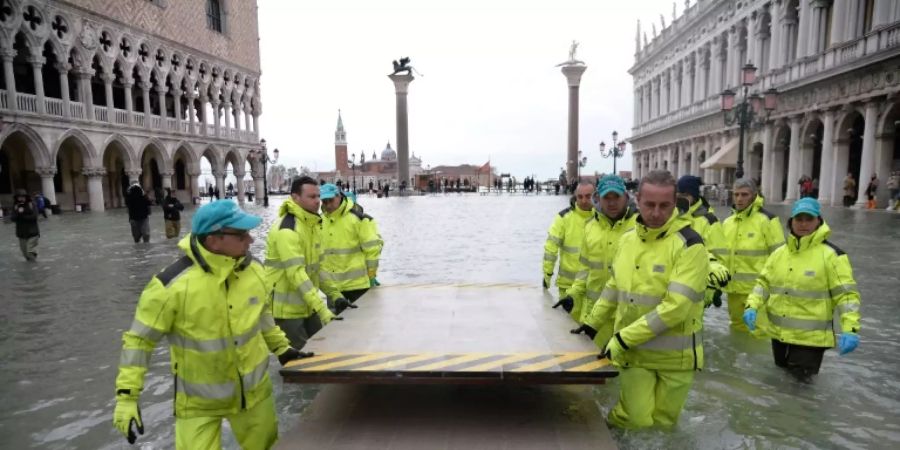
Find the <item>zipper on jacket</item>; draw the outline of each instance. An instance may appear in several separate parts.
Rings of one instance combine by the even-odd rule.
[[[177,374],[178,364],[177,361],[174,365],[173,382],[173,416],[177,416]]]
[[[246,399],[244,386],[242,377],[239,369],[237,369],[236,372],[238,379],[240,388],[241,396],[241,410],[246,410]],[[225,283],[226,295],[225,294],[226,301],[227,305],[227,297],[229,288],[229,284],[226,278]],[[226,310],[226,315],[230,317],[230,311]],[[236,347],[234,352],[237,352]]]
[[[693,356],[694,370],[698,370],[697,352],[696,349],[696,333],[692,331],[692,346]]]

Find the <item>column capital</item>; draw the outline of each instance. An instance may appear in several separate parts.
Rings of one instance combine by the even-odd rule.
[[[141,89],[145,91],[149,91],[150,90],[152,86],[148,81],[143,80],[136,84],[141,88]]]
[[[128,177],[131,178],[138,178],[142,174],[142,170],[126,170],[125,172]]]
[[[72,65],[66,62],[58,62],[54,65],[58,72],[65,73],[69,72],[72,68]]]
[[[216,169],[212,169],[211,171],[212,175],[216,178],[224,177],[225,175],[225,171]]]
[[[42,178],[52,177],[56,175],[57,171],[56,167],[36,167],[35,172]]]
[[[46,58],[42,56],[35,56],[33,55],[27,58],[27,62],[31,64],[34,68],[36,68],[40,69],[46,62]]]
[[[83,175],[89,178],[98,178],[106,175],[106,171],[105,168],[99,167],[86,167],[81,170]]]
[[[175,172],[172,170],[167,170],[160,172],[160,175],[164,177],[171,177],[175,175]]]
[[[186,170],[186,174],[190,177],[198,177],[201,173],[199,169],[195,168],[189,168]]]
[[[109,72],[101,72],[100,77],[105,83],[111,83],[115,80],[115,76],[113,73]]]
[[[394,84],[395,88],[395,94],[407,94],[409,85],[415,78],[411,74],[403,75],[399,75],[393,74],[388,76]]]
[[[235,168],[233,171],[233,175],[239,180],[241,180],[246,174],[246,170],[244,169],[239,169]]]

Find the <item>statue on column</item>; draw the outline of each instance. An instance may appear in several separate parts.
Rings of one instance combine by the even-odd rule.
[[[408,57],[403,57],[398,60],[392,61],[393,67],[393,71],[391,75],[395,75],[401,72],[406,72],[407,75],[413,75],[413,73],[420,76],[424,76],[414,68],[414,67],[410,65],[411,59]]]
[[[586,64],[582,61],[576,59],[576,55],[577,49],[580,43],[575,40],[574,39],[570,45],[569,54],[568,60],[562,63],[556,65],[556,67],[565,66],[582,65]]]

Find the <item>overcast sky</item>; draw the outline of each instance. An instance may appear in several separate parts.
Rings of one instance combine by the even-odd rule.
[[[408,98],[410,150],[430,165],[492,162],[497,169],[521,178],[532,173],[542,178],[557,176],[566,156],[567,84],[556,64],[566,61],[571,40],[580,42],[576,56],[589,66],[582,79],[579,146],[589,158],[585,172],[611,171],[612,161],[599,157],[598,144],[602,139],[609,145],[613,129],[622,137],[629,137],[632,124],[633,84],[627,71],[634,61],[636,21],[640,19],[649,37],[651,20],[659,30],[661,12],[670,24],[673,2],[658,0],[611,1],[607,0],[456,0],[452,1],[392,0],[259,0],[259,13],[263,108],[259,126],[270,150],[278,147],[283,164],[322,171],[334,169],[334,132],[339,108],[346,128],[350,153],[380,153],[389,140],[396,149],[394,88],[387,76],[392,70],[391,61],[407,55],[421,74],[411,85]],[[624,159],[619,160],[620,170],[631,168],[630,145]],[[679,17],[685,2],[678,2]]]

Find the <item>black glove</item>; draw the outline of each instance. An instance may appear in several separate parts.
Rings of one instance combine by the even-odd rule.
[[[293,360],[307,358],[315,356],[313,352],[301,352],[291,347],[286,351],[277,357],[282,366]]]
[[[550,274],[545,274],[545,275],[542,280],[542,285],[544,289],[549,289],[551,280],[553,273],[548,273]]]
[[[570,333],[575,334],[579,334],[583,333],[587,335],[592,341],[596,337],[597,331],[591,327],[587,325],[582,325],[575,329],[570,330]]]
[[[717,308],[721,307],[722,305],[722,291],[720,290],[715,290],[714,294],[713,295],[712,304]]]
[[[352,309],[359,308],[344,297],[339,297],[334,301],[335,309],[335,314],[340,314],[344,310],[348,308]]]
[[[566,296],[558,301],[558,302],[551,307],[555,309],[561,305],[566,312],[571,312],[574,307],[574,301],[572,297]]]

